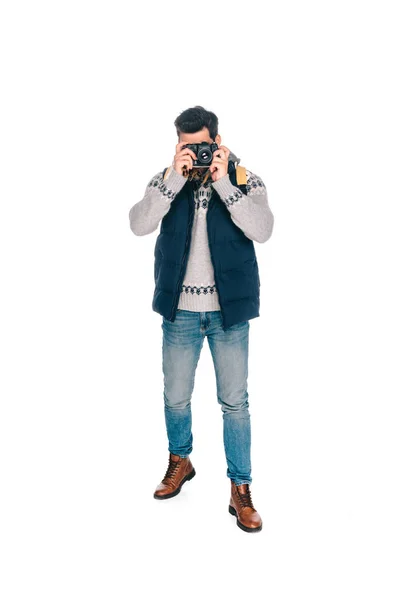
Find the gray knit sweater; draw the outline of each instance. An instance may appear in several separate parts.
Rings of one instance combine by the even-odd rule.
[[[208,242],[206,219],[208,204],[213,188],[217,191],[220,198],[226,205],[233,221],[249,239],[261,243],[266,242],[272,234],[274,218],[269,207],[266,188],[261,178],[250,171],[246,170],[247,180],[247,194],[243,194],[240,189],[232,185],[227,174],[214,183],[210,176],[204,185],[200,182],[194,187],[195,211],[189,256],[179,301],[178,308],[193,311],[212,311],[220,309]],[[187,179],[171,167],[165,181],[163,181],[163,172],[158,172],[147,185],[144,197],[129,210],[130,228],[134,234],[140,236],[149,234],[157,229],[161,220],[167,213],[177,193],[181,190]],[[229,159],[237,164],[241,161],[231,152]]]

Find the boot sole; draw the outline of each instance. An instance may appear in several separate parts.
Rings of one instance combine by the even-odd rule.
[[[229,513],[234,516],[236,516],[236,522],[238,527],[247,532],[256,532],[261,531],[262,527],[262,523],[260,526],[252,528],[244,525],[239,521],[236,509],[230,505],[229,506]]]
[[[183,484],[187,481],[191,480],[196,474],[196,472],[194,468],[193,469],[188,475],[187,475],[183,478],[178,488],[174,491],[168,494],[160,495],[155,494],[154,492],[153,497],[161,500],[170,498],[175,496],[180,493]]]

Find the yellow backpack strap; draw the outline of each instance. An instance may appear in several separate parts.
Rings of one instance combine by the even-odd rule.
[[[240,185],[246,185],[247,183],[246,168],[243,166],[237,165],[236,168],[236,172],[237,184]]]
[[[169,166],[165,172],[163,179],[164,180],[166,179],[171,169],[171,165],[170,168]]]

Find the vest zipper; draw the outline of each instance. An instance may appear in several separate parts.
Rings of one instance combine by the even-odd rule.
[[[172,310],[171,319],[175,317],[177,309],[179,302],[180,292],[186,268],[187,262],[186,257],[188,253],[187,251],[189,247],[191,239],[192,232],[192,228],[194,216],[194,197],[193,188],[190,191],[191,196],[191,200],[192,210],[188,225],[185,245],[185,249],[179,278],[174,303]]]
[[[209,206],[207,212],[206,218],[207,228],[208,242],[210,253],[211,261],[213,265],[215,281],[216,281],[217,292],[219,297],[219,288],[216,268],[214,260],[210,243],[209,226],[209,218],[210,210],[212,206],[212,204],[211,200],[215,201],[215,197],[213,198],[214,194],[216,193],[214,189],[213,191],[209,202]],[[225,326],[225,322],[224,313],[222,307],[221,302],[219,302],[223,324],[223,330],[226,331]]]

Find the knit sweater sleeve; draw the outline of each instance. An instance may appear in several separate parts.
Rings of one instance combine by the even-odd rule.
[[[153,176],[147,185],[144,196],[140,201],[133,205],[129,212],[130,228],[135,235],[141,236],[149,234],[156,230],[162,218],[166,215],[170,208],[172,202],[175,198],[177,193],[181,190],[187,180],[186,178],[171,167],[165,180],[163,180],[163,173],[162,171]]]
[[[212,184],[227,207],[231,215],[233,221],[245,234],[249,238],[260,243],[266,242],[270,237],[272,233],[274,222],[274,217],[269,206],[266,186],[260,177],[247,170],[247,193],[245,194],[238,188],[231,183],[228,174],[213,183]]]

